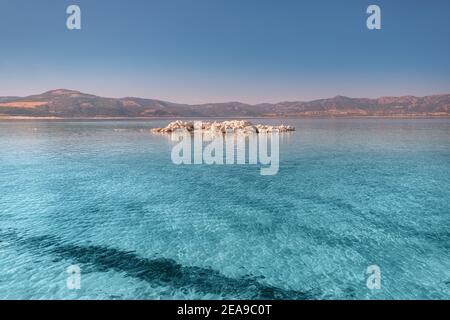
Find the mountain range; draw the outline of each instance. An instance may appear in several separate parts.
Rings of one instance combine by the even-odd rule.
[[[174,103],[158,100],[132,97],[118,98],[107,98],[72,90],[59,89],[25,97],[0,97],[0,118],[28,117],[33,118],[160,118],[193,117],[217,118],[230,117],[371,117],[450,117],[450,94],[435,95],[420,97],[411,96],[391,97],[382,97],[374,99],[364,98],[351,98],[343,96],[304,102],[300,101],[273,103],[265,103],[253,105],[237,102],[198,104],[198,105]]]

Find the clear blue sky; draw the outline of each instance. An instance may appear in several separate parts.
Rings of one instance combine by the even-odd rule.
[[[343,1],[325,0],[111,0],[0,0],[0,95],[26,95],[56,88],[68,88],[110,97],[136,96],[190,103],[230,101],[240,101],[253,103],[292,100],[306,100],[342,95],[358,97],[373,97],[387,95],[424,95],[450,92],[450,0],[394,0],[384,1],[347,0]],[[66,7],[71,4],[80,5],[82,12],[82,31],[70,31],[66,29]],[[366,9],[369,4],[378,4],[382,11],[382,31],[369,31],[366,27]]]

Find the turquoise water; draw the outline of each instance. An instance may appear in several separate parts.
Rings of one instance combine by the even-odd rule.
[[[279,173],[274,176],[260,176],[259,165],[173,165],[170,158],[173,143],[167,137],[150,134],[149,128],[166,125],[167,121],[121,122],[0,122],[0,299],[214,299],[229,298],[272,299],[450,299],[450,120],[403,120],[357,119],[317,120],[254,120],[258,122],[294,124],[298,131],[281,136]],[[381,290],[371,290],[366,287],[367,269],[372,264],[381,268]],[[68,290],[66,268],[73,264],[81,267],[81,289]]]

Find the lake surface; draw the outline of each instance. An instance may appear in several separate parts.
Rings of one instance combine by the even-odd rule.
[[[260,176],[259,165],[174,165],[171,160],[172,141],[165,136],[151,134],[148,129],[166,125],[168,121],[55,122],[51,121],[0,122],[0,299],[212,299],[231,298],[272,299],[450,299],[450,120],[337,119],[283,120],[253,120],[273,124],[287,123],[297,127],[297,132],[281,136],[279,173],[272,176]],[[366,269],[373,264],[381,269],[381,290],[368,290]],[[81,289],[71,291],[66,284],[69,275],[66,271],[72,264],[81,268]]]

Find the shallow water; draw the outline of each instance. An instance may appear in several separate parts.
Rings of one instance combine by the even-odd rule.
[[[273,176],[260,176],[259,165],[173,165],[170,156],[174,143],[164,136],[151,134],[148,129],[165,125],[167,121],[56,122],[48,121],[0,122],[0,299],[218,299],[223,298],[280,299],[450,299],[450,120],[312,119],[308,120],[253,120],[257,122],[295,125],[297,132],[281,136],[279,173]],[[372,264],[381,268],[381,290],[371,290],[366,287],[367,269]],[[66,268],[73,264],[81,267],[81,289],[68,290]]]

